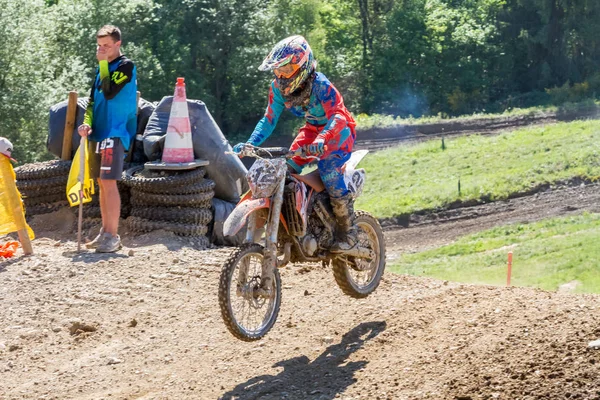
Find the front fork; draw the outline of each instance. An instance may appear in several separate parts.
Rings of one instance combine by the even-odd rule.
[[[277,245],[278,239],[279,217],[281,213],[285,183],[285,179],[281,179],[275,194],[272,197],[271,205],[267,219],[265,245],[263,257],[261,276],[261,287],[258,294],[264,297],[270,297],[272,294],[272,283],[274,279],[274,270],[277,266]],[[263,230],[257,227],[257,212],[253,212],[249,217],[248,226],[245,243],[258,243]]]
[[[267,220],[265,247],[262,267],[261,288],[267,291],[270,291],[274,278],[274,270],[277,266],[277,253],[278,231],[283,200],[283,196],[285,185],[285,179],[281,179],[276,192],[272,198],[272,205],[270,209],[270,214]]]

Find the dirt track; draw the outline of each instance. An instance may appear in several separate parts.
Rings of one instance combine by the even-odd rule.
[[[369,298],[358,301],[344,296],[336,286],[331,271],[318,265],[290,266],[282,270],[283,300],[277,324],[264,340],[248,344],[234,339],[221,322],[217,300],[217,284],[221,266],[231,249],[200,250],[195,242],[162,232],[135,237],[123,231],[126,248],[114,255],[77,254],[72,213],[65,211],[33,218],[32,225],[36,231],[35,256],[0,262],[0,386],[0,399],[461,399],[600,399],[600,350],[588,348],[589,342],[600,338],[600,295],[579,295],[541,291],[536,289],[465,285],[423,278],[385,274],[379,289]],[[590,211],[600,213],[600,185],[579,185],[549,189],[532,196],[411,217],[407,220],[384,220],[389,261],[404,252],[417,251],[449,243],[465,234],[503,224]]]
[[[461,285],[429,279],[386,274],[380,288],[370,298],[358,301],[341,295],[329,270],[313,264],[283,268],[283,304],[276,326],[265,340],[253,343],[238,342],[226,330],[220,319],[216,293],[220,266],[231,249],[198,250],[189,241],[160,232],[126,239],[126,248],[115,255],[77,254],[71,227],[73,215],[65,212],[33,219],[39,238],[35,242],[36,256],[0,263],[0,322],[0,348],[0,399],[281,399],[573,399],[600,399],[600,350],[587,349],[588,342],[600,338],[600,296],[547,292],[534,289]],[[598,211],[598,185],[547,191],[536,196],[458,210],[413,220],[407,229],[386,231],[391,258],[403,251],[412,251],[451,242],[457,236],[503,222],[526,221],[587,210]]]

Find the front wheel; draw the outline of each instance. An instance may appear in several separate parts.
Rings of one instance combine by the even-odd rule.
[[[386,257],[385,241],[381,227],[378,221],[368,213],[363,211],[356,211],[355,223],[358,229],[359,246],[371,249],[375,256],[371,261],[355,257],[341,256],[333,260],[333,271],[335,279],[338,285],[345,294],[355,298],[365,298],[377,288],[380,282],[385,267]]]
[[[223,266],[220,278],[218,295],[222,318],[230,333],[240,340],[247,341],[259,340],[267,334],[274,324],[277,318],[281,301],[281,280],[279,271],[275,269],[270,298],[259,295],[264,247],[255,243],[249,243],[237,248],[229,257]]]

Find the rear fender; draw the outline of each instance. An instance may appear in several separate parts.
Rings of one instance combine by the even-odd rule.
[[[361,160],[365,157],[369,150],[360,150],[352,153],[350,159],[343,165],[344,179],[345,183],[353,198],[355,199],[361,195],[365,182],[366,174],[364,169],[356,169],[356,167]]]
[[[351,153],[351,157],[350,158],[345,164],[346,167],[351,167],[349,168],[355,169],[358,164],[366,155],[369,151],[367,150],[359,150]]]

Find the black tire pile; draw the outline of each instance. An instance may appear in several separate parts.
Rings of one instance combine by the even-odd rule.
[[[22,195],[26,213],[26,217],[54,212],[64,207],[69,207],[66,195],[66,186],[72,161],[56,160],[44,162],[32,163],[15,168],[17,187]],[[99,189],[95,181],[95,193],[92,197],[92,201],[83,205],[83,228],[86,229],[101,225],[101,217],[99,199]],[[121,218],[127,218],[131,209],[130,202],[130,188],[122,182],[118,182],[118,187],[121,199]],[[79,207],[72,207],[71,210],[77,215]]]
[[[123,182],[131,189],[131,211],[126,223],[130,230],[136,232],[148,232],[156,230],[166,230],[181,236],[199,237],[205,246],[210,245],[207,236],[208,226],[213,218],[211,206],[215,185],[214,181],[205,178],[205,168],[197,168],[189,171],[175,172],[156,172],[144,170],[143,166],[137,166],[126,170],[123,175]]]
[[[69,206],[66,196],[66,185],[71,165],[71,161],[56,160],[51,161],[32,163],[17,167],[15,170],[17,180],[16,184],[23,197],[27,217],[54,212],[63,207]]]
[[[83,218],[82,225],[83,229],[93,228],[98,226],[102,226],[101,214],[99,198],[99,188],[96,181],[94,181],[94,195],[92,195],[92,201],[83,205]],[[130,215],[131,206],[130,201],[130,188],[123,181],[117,181],[117,186],[119,191],[121,202],[121,207],[120,218],[125,219]],[[78,207],[73,207],[72,210],[76,213],[78,213]]]

